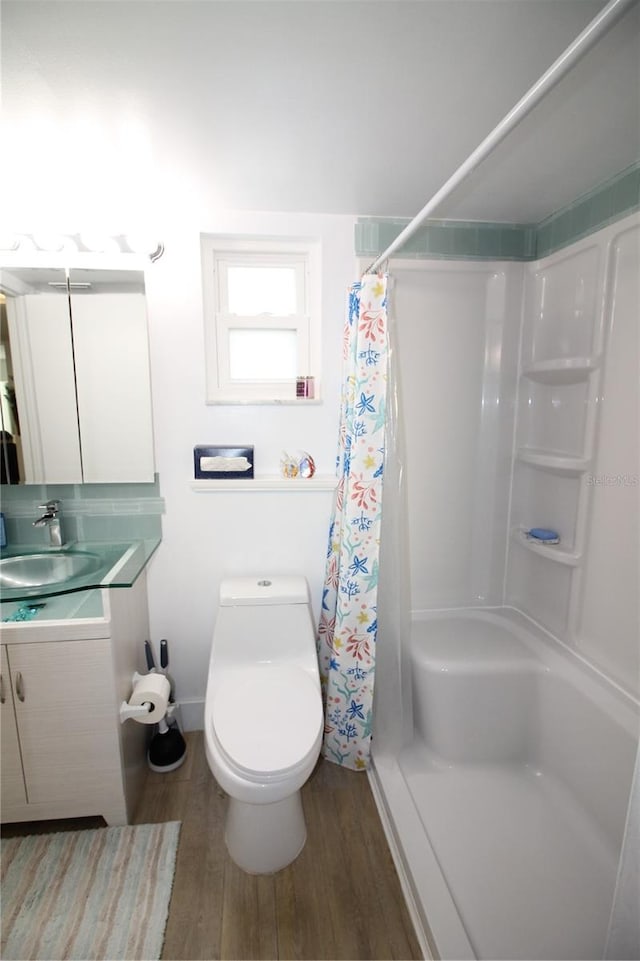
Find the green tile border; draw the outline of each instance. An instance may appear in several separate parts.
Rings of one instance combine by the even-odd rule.
[[[442,220],[428,220],[401,249],[399,256],[416,259],[501,260],[529,261],[540,259],[640,209],[640,161],[623,171],[537,224],[519,224]],[[359,218],[355,226],[355,251],[357,256],[376,258],[397,236],[410,221],[406,219],[386,218]]]
[[[532,254],[535,250],[535,228],[526,224],[516,224],[431,220],[414,234],[404,246],[400,255],[407,258],[458,259],[472,260],[483,259],[516,260],[533,259]],[[355,247],[357,256],[370,256],[374,258],[394,240],[409,221],[405,220],[368,218],[358,220],[355,227]]]
[[[537,225],[536,260],[546,256],[640,209],[640,163],[636,163],[622,171],[614,177],[578,198],[572,203],[549,217]]]

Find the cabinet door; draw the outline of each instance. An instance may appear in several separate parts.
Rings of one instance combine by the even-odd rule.
[[[11,680],[9,673],[9,666],[5,645],[0,648],[1,657],[0,694],[0,758],[1,762],[0,795],[1,805],[7,807],[26,803],[26,797],[24,779],[13,704]]]
[[[82,475],[68,297],[65,293],[32,294],[6,299],[24,456],[26,483],[82,483]]]
[[[7,646],[14,691],[14,699],[28,799],[31,804],[96,796],[97,792],[112,790],[116,779],[120,782],[121,772],[110,640],[98,640],[16,644]]]
[[[92,293],[89,297],[79,294],[72,296],[72,309],[80,433],[81,440],[84,483],[152,482],[154,478],[153,440],[147,321],[144,295],[135,293]]]

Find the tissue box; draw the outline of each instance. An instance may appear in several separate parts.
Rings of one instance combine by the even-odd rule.
[[[254,479],[254,446],[219,446],[201,445],[194,447],[194,473],[195,479]]]

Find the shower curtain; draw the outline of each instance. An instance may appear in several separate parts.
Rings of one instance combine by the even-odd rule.
[[[387,302],[387,276],[366,275],[350,289],[344,333],[342,397],[337,464],[339,475],[333,514],[330,526],[322,609],[318,634],[318,650],[325,702],[325,735],[321,753],[330,760],[355,770],[367,768],[369,762],[377,627],[377,595],[384,459],[388,345]]]

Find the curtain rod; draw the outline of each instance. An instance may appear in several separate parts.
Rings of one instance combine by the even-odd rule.
[[[367,269],[365,273],[373,272],[405,243],[447,196],[453,192],[472,170],[476,168],[506,136],[537,104],[544,96],[605,33],[628,8],[635,4],[638,0],[611,0],[607,4],[505,116],[456,170],[413,219]]]

